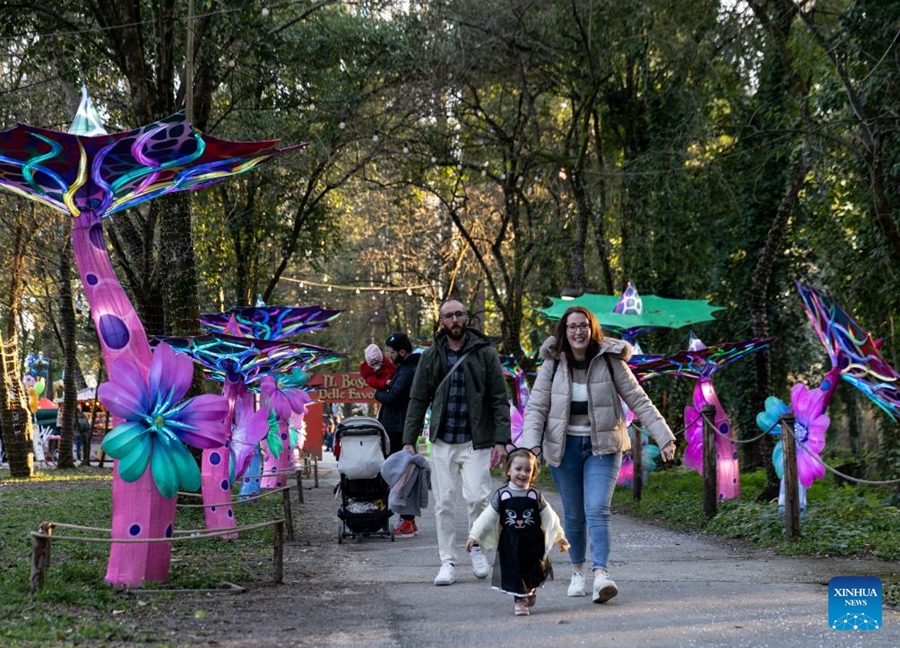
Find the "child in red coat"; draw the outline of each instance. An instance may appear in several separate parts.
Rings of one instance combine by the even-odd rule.
[[[362,377],[369,386],[375,389],[388,389],[392,378],[395,372],[395,366],[391,360],[385,357],[378,346],[374,344],[371,344],[365,348],[365,360],[360,367],[360,373]]]

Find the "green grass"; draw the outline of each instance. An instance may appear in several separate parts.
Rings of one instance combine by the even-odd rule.
[[[0,593],[0,646],[74,645],[82,643],[125,642],[153,643],[154,639],[135,620],[151,596],[124,596],[104,583],[109,544],[58,541],[53,543],[50,567],[46,574],[44,588],[33,597],[29,594],[31,545],[29,532],[37,530],[42,521],[110,528],[111,473],[93,468],[80,468],[76,470],[45,472],[30,480],[10,480],[7,471],[0,471]],[[246,585],[254,581],[267,581],[271,579],[272,528],[245,532],[236,543],[213,538],[173,544],[171,579],[160,588],[213,589],[226,582]],[[283,517],[281,495],[271,495],[251,504],[235,505],[239,525],[253,524]],[[204,529],[202,509],[179,508],[177,529]],[[73,531],[57,528],[56,535],[76,535]],[[198,497],[184,503],[200,503]]]
[[[755,546],[769,548],[780,554],[817,556],[849,556],[890,561],[900,560],[900,510],[892,503],[893,492],[886,488],[835,486],[831,480],[817,480],[807,492],[808,511],[801,521],[801,537],[789,543],[784,537],[784,519],[779,517],[776,502],[760,503],[756,501],[765,484],[764,471],[741,475],[741,499],[719,502],[716,516],[709,521],[702,515],[702,483],[700,475],[691,470],[675,469],[652,472],[642,491],[642,500],[635,503],[630,489],[617,487],[613,500],[613,510],[662,523],[671,528],[741,540]],[[884,580],[884,602],[895,606],[900,605],[900,580]]]

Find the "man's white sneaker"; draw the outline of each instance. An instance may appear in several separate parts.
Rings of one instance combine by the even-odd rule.
[[[453,564],[446,562],[448,563],[443,563],[438,574],[434,580],[434,585],[439,586],[447,586],[452,584],[456,581],[455,574],[455,568]]]
[[[573,571],[571,581],[566,594],[570,597],[581,597],[586,595],[586,585],[584,573],[583,571]]]
[[[618,591],[616,584],[610,578],[607,570],[602,569],[594,571],[594,578],[592,598],[594,603],[602,604],[608,601],[617,595]]]
[[[482,552],[480,546],[477,545],[472,547],[470,554],[472,565],[472,569],[474,574],[477,578],[482,579],[488,575],[490,568],[488,561]]]

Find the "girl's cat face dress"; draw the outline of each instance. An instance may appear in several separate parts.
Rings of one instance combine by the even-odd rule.
[[[551,575],[549,560],[545,558],[544,530],[541,523],[540,512],[540,495],[535,489],[529,489],[524,496],[513,495],[508,487],[502,487],[499,493],[499,506],[498,511],[501,527],[498,544],[497,556],[492,577],[492,585],[502,591],[520,596],[529,595]]]

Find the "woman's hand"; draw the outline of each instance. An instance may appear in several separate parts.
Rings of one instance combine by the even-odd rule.
[[[660,450],[660,458],[665,462],[672,461],[670,460],[674,459],[676,446],[674,440],[668,443],[662,448]]]
[[[465,545],[465,549],[467,553],[470,553],[475,543],[475,539],[469,538],[466,543]]]
[[[570,547],[570,545],[568,541],[564,538],[563,538],[559,540],[558,544],[560,553],[567,552]]]

